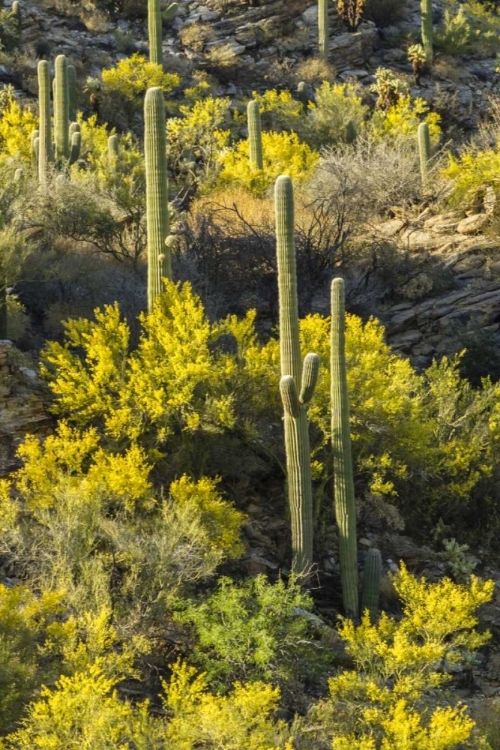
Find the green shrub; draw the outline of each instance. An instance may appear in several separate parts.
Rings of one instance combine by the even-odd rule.
[[[308,113],[308,122],[309,138],[317,147],[334,144],[346,140],[346,131],[348,126],[352,127],[355,133],[359,133],[367,116],[368,108],[363,104],[357,87],[352,84],[331,84],[325,81],[315,91],[315,103],[309,104]]]
[[[478,0],[466,0],[463,4],[456,0],[447,0],[444,12],[444,21],[435,36],[435,44],[437,48],[450,55],[471,55],[481,58],[487,58],[495,55],[500,50],[500,44],[498,40],[500,29],[500,17],[490,12],[488,8]]]
[[[326,669],[332,658],[329,648],[318,639],[317,619],[311,614],[312,600],[292,578],[287,585],[281,580],[272,585],[261,575],[238,584],[227,578],[220,578],[215,592],[206,597],[205,601],[192,603],[176,616],[179,621],[192,624],[196,633],[196,643],[190,655],[190,661],[205,672],[211,682],[223,691],[228,684],[236,680],[264,680],[290,687],[312,682]]]

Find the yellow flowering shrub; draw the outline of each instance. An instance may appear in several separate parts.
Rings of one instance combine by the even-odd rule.
[[[343,671],[329,680],[330,701],[322,701],[313,708],[311,717],[315,733],[332,736],[332,750],[346,750],[353,747],[362,750],[456,750],[470,737],[474,723],[465,713],[464,707],[448,705],[448,698],[441,688],[451,680],[450,669],[464,664],[468,654],[474,652],[489,640],[489,633],[476,631],[478,607],[492,599],[494,581],[483,582],[473,576],[468,585],[458,585],[447,579],[432,584],[412,576],[403,565],[393,581],[402,602],[403,617],[398,619],[383,614],[377,624],[371,623],[367,612],[359,625],[342,618],[339,631],[355,669]],[[321,726],[314,726],[316,720]]]
[[[105,87],[109,92],[115,92],[121,95],[126,99],[135,102],[140,101],[149,87],[160,87],[167,95],[180,83],[180,78],[175,74],[164,72],[162,66],[148,61],[145,56],[135,52],[133,55],[118,62],[114,68],[102,70],[102,80]]]
[[[432,144],[436,145],[441,134],[440,115],[434,112],[430,112],[427,103],[421,98],[412,99],[409,94],[399,97],[397,103],[385,109],[375,109],[368,129],[375,138],[395,138],[406,137],[416,139],[418,126],[422,122],[426,122],[429,127],[429,132]]]
[[[231,692],[223,696],[214,696],[208,692],[205,676],[185,664],[178,663],[174,668],[170,683],[164,683],[165,696],[164,703],[171,716],[166,728],[166,737],[177,750],[194,750],[198,748],[207,750],[293,750],[287,728],[283,720],[273,720],[273,715],[278,707],[280,691],[259,681],[245,684],[235,683]]]
[[[296,184],[302,182],[312,175],[319,161],[319,153],[310,148],[306,143],[301,143],[296,133],[285,133],[263,132],[262,137],[263,159],[263,171],[250,166],[249,161],[249,147],[248,140],[241,141],[234,147],[222,152],[219,158],[221,165],[221,171],[218,183],[222,186],[232,186],[245,188],[255,195],[261,195],[273,185],[277,177],[281,174],[288,174]]]
[[[31,158],[31,134],[38,126],[38,121],[36,117],[30,109],[21,105],[13,96],[0,111],[0,154],[4,154],[20,158],[23,162],[30,162]]]
[[[450,203],[460,206],[467,205],[476,205],[478,198],[484,197],[486,188],[494,189],[496,196],[500,196],[499,170],[500,166],[500,145],[495,149],[489,149],[482,151],[477,151],[470,149],[466,149],[458,157],[448,153],[448,166],[442,170],[443,176],[452,181],[452,189],[450,197]]]

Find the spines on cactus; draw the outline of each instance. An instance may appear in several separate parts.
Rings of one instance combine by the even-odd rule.
[[[318,0],[318,37],[319,57],[326,62],[328,62],[329,52],[329,18],[328,14],[329,0]]]
[[[67,60],[65,55],[58,55],[55,60],[55,120],[54,124],[55,136],[55,140],[56,160],[58,164],[63,164],[70,158],[69,119],[69,88],[68,83]]]
[[[339,538],[339,558],[344,609],[347,616],[357,618],[359,609],[358,604],[358,579],[355,499],[351,447],[345,345],[345,295],[343,279],[337,278],[332,281],[331,292],[331,423],[333,456],[335,512]]]
[[[315,354],[307,354],[302,367],[300,349],[294,232],[294,202],[292,180],[284,174],[277,179],[275,188],[276,230],[279,300],[280,346],[281,378],[280,389],[284,410],[284,425],[288,494],[292,531],[293,570],[303,578],[309,574],[313,559],[313,531],[312,488],[308,423],[306,408],[314,393],[319,367],[319,357]]]
[[[431,148],[429,128],[428,124],[425,122],[419,123],[417,134],[420,162],[421,177],[424,190],[428,187],[428,167],[431,156]]]
[[[162,40],[162,20],[160,0],[148,0],[148,26],[149,48],[149,56],[150,62],[162,65],[163,61]]]
[[[361,602],[361,610],[363,614],[368,609],[371,622],[375,622],[378,618],[379,601],[382,573],[382,558],[379,550],[375,548],[371,548],[366,555],[364,566],[363,582]]]
[[[75,121],[77,116],[77,79],[76,70],[75,66],[67,64],[67,69],[68,85],[69,97],[69,118],[70,122]]]
[[[47,180],[48,167],[52,159],[52,148],[50,106],[50,87],[51,89],[49,62],[41,60],[38,64],[37,72],[38,76],[39,118],[39,127],[38,150],[37,154],[39,181],[43,184]]]
[[[152,310],[156,299],[162,293],[162,278],[171,278],[171,266],[170,249],[164,244],[169,232],[168,194],[167,179],[165,107],[163,92],[159,87],[153,87],[146,91],[144,112],[145,120],[145,134],[144,139],[146,178],[146,204],[148,259],[148,309]]]
[[[251,100],[247,106],[247,121],[248,129],[249,151],[249,162],[255,169],[263,170],[263,152],[262,141],[261,122],[259,106],[257,101]]]
[[[425,54],[425,59],[427,66],[431,67],[433,60],[433,29],[432,6],[432,0],[421,0],[421,26],[422,44]]]

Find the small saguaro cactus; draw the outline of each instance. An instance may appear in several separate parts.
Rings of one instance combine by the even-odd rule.
[[[67,65],[68,88],[69,94],[69,118],[70,122],[76,121],[77,111],[77,79],[76,70],[75,66],[71,65]]]
[[[304,81],[300,81],[297,86],[297,96],[298,100],[302,103],[302,108],[303,114],[306,114],[307,112],[309,100],[307,89],[307,85]]]
[[[308,425],[306,408],[313,395],[319,370],[319,357],[315,354],[307,354],[302,368],[300,348],[294,232],[294,207],[293,186],[290,177],[283,175],[277,178],[275,187],[276,235],[279,297],[280,353],[281,373],[280,390],[284,408],[284,425],[286,456],[288,495],[290,509],[292,533],[293,569],[300,576],[308,576],[313,558],[313,533],[312,490]]]
[[[170,248],[164,244],[169,232],[168,190],[167,181],[165,109],[163,91],[158,87],[151,87],[146,92],[144,109],[145,125],[144,145],[145,155],[146,191],[147,242],[148,250],[148,309],[152,311],[156,299],[162,293],[162,278],[172,278]]]
[[[22,14],[20,6],[18,0],[14,0],[12,4],[11,13],[16,22],[16,29],[18,37],[18,41],[20,45],[22,33]]]
[[[39,128],[38,147],[37,152],[39,181],[42,185],[46,181],[49,163],[52,161],[52,148],[50,106],[50,71],[48,62],[43,60],[38,63],[37,71],[38,75],[39,120]],[[35,146],[35,139],[33,143]]]
[[[348,617],[357,618],[359,610],[358,603],[358,571],[357,560],[356,515],[349,418],[349,404],[345,350],[345,292],[343,279],[337,278],[332,281],[331,292],[331,423],[333,456],[335,512],[339,538],[339,558],[344,610]]]
[[[425,63],[430,67],[433,61],[433,29],[432,6],[432,0],[421,0],[421,28],[422,44],[425,54]]]
[[[252,166],[259,170],[263,170],[263,151],[262,142],[261,123],[259,106],[257,101],[251,100],[247,106],[247,119],[248,129],[249,151],[249,161]]]
[[[55,79],[54,120],[56,161],[61,164],[68,160],[70,156],[69,119],[69,89],[68,82],[67,61],[65,55],[58,55],[55,60]]]
[[[178,9],[178,3],[173,2],[175,3],[168,4],[170,5],[162,12],[162,19],[165,21],[173,19],[177,15]]]
[[[69,161],[69,165],[73,164],[79,159],[81,148],[81,131],[75,131],[71,136],[71,147]]]
[[[326,62],[328,62],[329,52],[329,19],[328,12],[329,0],[318,0],[318,39],[319,57]]]
[[[427,122],[423,122],[419,124],[417,133],[419,152],[422,183],[424,190],[428,187],[428,165],[431,158],[431,148],[429,128]]]
[[[149,58],[151,63],[162,65],[163,60],[162,41],[162,21],[160,0],[148,0],[148,26],[149,48]]]
[[[375,548],[371,548],[368,552],[365,559],[361,603],[361,612],[363,613],[368,610],[372,623],[376,621],[378,617],[378,611],[382,572],[382,558],[379,550]]]
[[[119,143],[119,139],[117,134],[113,134],[108,137],[108,157],[110,160],[114,160],[118,157]]]

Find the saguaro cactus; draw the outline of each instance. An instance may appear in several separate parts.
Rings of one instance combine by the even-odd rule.
[[[67,61],[65,55],[58,55],[55,60],[55,95],[54,108],[55,112],[54,123],[55,139],[56,161],[60,164],[69,159],[70,155],[69,122],[69,89],[68,82]]]
[[[343,279],[337,278],[332,281],[331,292],[331,417],[334,481],[335,512],[339,537],[339,558],[344,608],[347,616],[357,618],[359,609],[358,604],[358,580],[356,526],[356,515],[349,421],[349,402],[347,384],[345,349],[345,322],[344,283]]]
[[[81,131],[74,131],[71,136],[71,147],[69,160],[69,164],[72,165],[79,159],[81,147]]]
[[[249,161],[252,166],[260,170],[263,170],[263,150],[262,145],[261,122],[258,101],[251,100],[248,104],[247,109],[247,116],[249,143]]]
[[[14,0],[12,4],[11,12],[16,22],[16,28],[18,37],[18,41],[19,47],[21,43],[22,31],[22,14],[20,5],[18,0]]]
[[[428,186],[428,166],[431,156],[431,149],[429,129],[427,122],[419,123],[417,134],[420,160],[420,165],[422,184],[424,191]]]
[[[292,531],[293,569],[298,575],[307,576],[311,568],[313,556],[313,530],[312,491],[308,426],[306,407],[313,395],[319,368],[319,357],[315,354],[307,354],[303,369],[300,351],[294,232],[294,202],[292,180],[284,174],[277,179],[275,189],[276,231],[279,298],[280,348],[281,373],[280,388],[284,409],[284,426],[287,470],[287,479]]]
[[[162,45],[162,21],[160,0],[148,0],[148,25],[149,47],[150,52],[149,54],[150,62],[162,65],[163,60]]]
[[[318,45],[320,58],[327,62],[328,62],[329,50],[329,23],[328,10],[329,0],[318,0]]]
[[[75,66],[71,65],[67,65],[68,88],[69,100],[69,120],[72,122],[76,120],[77,112],[77,81],[76,70]]]
[[[374,622],[378,619],[378,610],[382,571],[382,558],[379,550],[375,548],[371,548],[368,552],[365,559],[364,568],[361,608],[363,614],[365,610],[369,611],[371,621]]]
[[[119,143],[119,139],[117,134],[113,134],[108,137],[108,157],[110,160],[114,160],[118,157]]]
[[[42,184],[46,182],[48,166],[52,159],[52,146],[50,112],[50,77],[49,62],[41,60],[38,64],[37,71],[38,75],[39,121],[38,154],[37,156],[39,180]],[[35,139],[32,144],[35,145]]]
[[[297,86],[297,99],[301,102],[302,106],[303,114],[307,114],[307,111],[309,102],[309,98],[307,90],[307,85],[304,81],[300,81]]]
[[[30,143],[31,145],[30,154],[31,152],[31,165],[35,175],[38,171],[38,158],[39,136],[39,130],[32,131]]]
[[[171,278],[171,266],[170,249],[164,244],[169,232],[168,194],[166,170],[166,132],[164,99],[162,90],[156,86],[146,91],[144,112],[145,118],[145,134],[144,138],[146,182],[148,265],[148,309],[152,310],[156,299],[162,292],[162,278]]]
[[[431,67],[433,60],[433,30],[432,7],[432,0],[421,0],[421,27],[422,43],[425,53],[425,60],[427,65]]]

